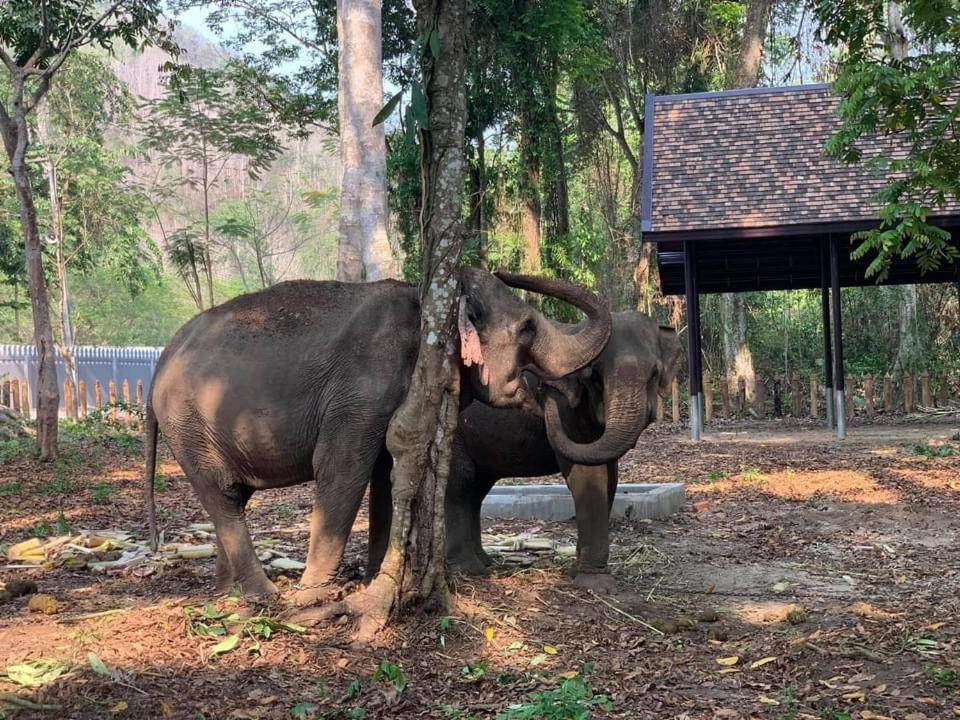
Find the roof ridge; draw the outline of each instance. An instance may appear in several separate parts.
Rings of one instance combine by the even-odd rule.
[[[817,83],[815,84],[803,84],[779,86],[744,88],[728,90],[711,91],[681,94],[654,95],[650,96],[655,103],[676,102],[701,99],[733,98],[743,96],[773,94],[785,94],[814,92],[829,90],[829,83]]]

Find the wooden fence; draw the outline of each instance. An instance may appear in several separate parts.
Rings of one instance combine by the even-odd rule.
[[[60,387],[60,417],[85,417],[89,410],[102,408],[113,401],[132,405],[135,397],[142,397],[149,389],[154,369],[162,348],[142,347],[101,347],[77,346],[72,349],[75,371],[73,377],[67,372],[59,353],[56,361],[58,380]],[[18,410],[29,417],[33,408],[37,378],[36,347],[20,345],[0,345],[0,403]],[[111,411],[117,418],[124,414],[123,407]]]
[[[101,382],[96,380],[92,389],[92,404],[88,399],[88,389],[85,381],[81,379],[76,388],[71,378],[67,377],[60,390],[62,406],[66,409],[63,414],[70,419],[82,419],[93,413],[100,413],[108,416],[111,420],[131,426],[139,423],[142,418],[144,405],[144,386],[142,380],[137,379],[132,396],[130,382],[124,378],[119,393],[116,383],[112,380],[108,381],[105,394]],[[0,382],[0,404],[26,415],[30,414],[29,388],[26,382],[16,379]]]
[[[813,375],[804,380],[792,372],[786,379],[780,376],[757,380],[753,401],[747,401],[745,378],[738,378],[736,393],[731,391],[727,382],[716,382],[705,372],[703,379],[705,421],[748,417],[798,417],[817,418],[825,416],[826,397],[820,375]],[[864,375],[859,377],[848,374],[845,379],[845,407],[848,420],[858,416],[872,418],[881,415],[910,414],[920,412],[928,413],[943,410],[960,412],[957,401],[957,379],[945,374],[934,376],[925,371],[915,377],[906,371],[902,377]],[[682,401],[680,382],[674,379],[669,399],[657,398],[657,420],[662,423],[667,418],[676,423],[688,416],[687,397]]]

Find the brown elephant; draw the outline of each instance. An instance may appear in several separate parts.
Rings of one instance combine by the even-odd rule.
[[[453,569],[470,574],[486,573],[490,561],[482,549],[480,538],[480,509],[484,498],[499,478],[563,474],[574,499],[578,532],[577,558],[573,569],[575,584],[599,590],[612,589],[613,579],[607,572],[609,549],[609,512],[618,482],[618,459],[634,446],[641,432],[654,419],[657,395],[667,392],[679,367],[683,353],[675,329],[660,326],[648,316],[635,312],[613,313],[613,328],[605,349],[591,364],[557,382],[524,375],[530,386],[528,410],[505,409],[473,404],[460,414],[446,497],[447,559]],[[390,518],[389,487],[371,487],[371,510],[370,569],[375,570],[383,556]]]
[[[148,399],[146,485],[151,538],[156,539],[153,484],[158,428],[215,525],[217,540],[217,590],[224,593],[239,585],[246,594],[273,595],[277,592],[258,560],[244,520],[245,506],[254,491],[314,481],[314,505],[306,567],[297,601],[304,604],[321,598],[336,572],[354,519],[370,479],[388,477],[391,460],[385,448],[386,425],[405,395],[419,347],[420,309],[418,288],[395,281],[355,284],[295,280],[240,297],[199,314],[178,331],[160,357]],[[503,281],[481,270],[465,269],[461,275],[460,329],[473,338],[470,360],[483,363],[461,368],[464,403],[474,398],[496,406],[518,406],[526,401],[527,389],[520,372],[529,367],[548,377],[560,377],[588,364],[604,347],[610,332],[611,317],[604,303],[582,288],[561,281],[505,275]],[[551,322],[512,293],[504,282],[567,300],[587,313],[587,321],[571,332]]]

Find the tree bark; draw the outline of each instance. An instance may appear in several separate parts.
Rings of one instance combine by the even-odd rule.
[[[47,159],[47,173],[51,211],[51,224],[55,242],[58,279],[60,287],[59,305],[61,326],[61,343],[59,350],[67,375],[71,378],[74,388],[78,387],[78,378],[73,354],[74,342],[71,315],[66,256],[64,242],[62,214],[56,165],[53,159]],[[65,407],[69,417],[77,417],[77,397],[75,393],[72,398],[66,398],[73,407]]]
[[[750,0],[747,7],[746,19],[739,53],[734,75],[733,84],[734,88],[744,88],[755,87],[758,83],[762,59],[764,40],[770,20],[774,0]]]
[[[398,276],[398,267],[389,244],[385,131],[383,122],[374,126],[372,121],[383,105],[381,0],[337,0],[337,13],[339,88],[338,98],[341,154],[340,181],[340,230],[336,278],[345,281],[371,281]]]
[[[752,355],[746,337],[746,307],[744,295],[739,293],[724,293],[721,302],[721,313],[723,332],[723,347],[728,386],[735,392],[740,376],[745,379],[747,401],[752,402],[755,396],[755,375]]]
[[[445,566],[445,531],[444,500],[459,403],[459,373],[456,322],[460,255],[463,246],[462,205],[466,103],[464,77],[464,50],[465,0],[415,0],[419,37],[427,38],[436,31],[439,41],[439,55],[435,59],[426,41],[421,61],[429,114],[429,130],[420,130],[423,186],[423,210],[420,218],[424,265],[421,292],[421,320],[419,354],[407,395],[389,424],[386,443],[394,461],[392,473],[393,515],[389,545],[379,573],[368,587],[345,601],[345,611],[360,614],[359,640],[368,640],[386,623],[392,613],[412,605],[433,609],[446,608],[449,599]]]
[[[531,128],[533,123],[528,112],[521,110],[521,119],[520,155],[521,159],[520,179],[521,209],[521,233],[524,240],[524,256],[522,265],[525,272],[536,275],[541,270],[541,231],[542,209],[540,197],[540,165]]]
[[[916,285],[903,285],[896,289],[900,296],[898,349],[894,364],[894,373],[898,376],[905,371],[918,372],[919,360],[922,356],[921,339],[917,331],[918,294]]]
[[[41,460],[54,460],[57,456],[58,414],[59,394],[48,292],[42,264],[42,248],[32,190],[30,186],[26,157],[29,141],[29,131],[23,99],[23,76],[14,78],[12,111],[10,119],[5,117],[0,124],[18,201],[20,219],[24,235],[28,290],[33,313],[34,337],[38,355],[37,412],[38,442]]]

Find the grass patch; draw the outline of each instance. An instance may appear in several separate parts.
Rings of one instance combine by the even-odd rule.
[[[54,522],[45,521],[41,521],[37,523],[29,529],[29,534],[33,537],[44,539],[48,537],[54,536],[73,535],[73,529],[62,511],[59,511]]]
[[[16,482],[10,482],[6,483],[0,483],[0,496],[7,496],[16,495],[20,493],[20,484]]]
[[[564,679],[558,688],[528,695],[529,702],[512,704],[503,712],[497,716],[497,720],[578,720],[591,717],[592,711],[598,709],[611,712],[614,704],[604,695],[596,695],[590,685],[581,674]]]
[[[169,488],[169,484],[167,478],[163,474],[158,472],[155,476],[153,482],[153,488],[155,492],[159,493],[166,492]]]
[[[951,445],[944,444],[940,445],[918,444],[911,449],[910,453],[914,455],[930,458],[937,458],[950,457],[956,455],[956,449]]]
[[[931,664],[925,665],[925,671],[934,683],[945,689],[950,690],[960,686],[960,671],[955,669],[939,665]]]
[[[108,483],[98,483],[92,487],[93,503],[101,505],[108,504],[111,499],[119,490],[117,487]]]
[[[22,437],[0,441],[0,463],[5,463],[20,459],[27,456],[34,456],[38,454],[39,450],[35,440],[29,437]]]
[[[748,481],[756,481],[763,480],[765,477],[764,473],[758,468],[748,468],[741,471],[741,479]]]

